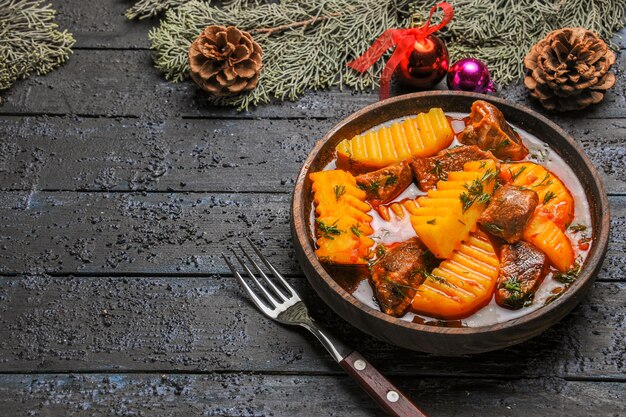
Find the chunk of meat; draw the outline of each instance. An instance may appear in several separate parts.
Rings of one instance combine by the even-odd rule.
[[[478,223],[483,229],[491,234],[499,237],[512,244],[517,242],[522,239],[523,231],[532,217],[533,213],[539,202],[538,195],[534,190],[526,189],[511,185],[504,185],[495,191],[488,206],[478,219]]]
[[[497,284],[496,294],[495,295],[497,304],[503,307],[511,309],[518,309],[524,306],[527,302],[531,302],[537,289],[543,280],[548,270],[548,263],[545,254],[531,244],[523,241],[520,241],[513,245],[503,245],[501,249],[500,269]]]
[[[491,104],[481,100],[477,100],[472,105],[471,111],[467,125],[463,131],[457,136],[460,142],[467,145],[476,145],[486,151],[490,151],[497,157],[503,160],[522,160],[527,156],[528,150],[524,145],[519,135],[506,121],[502,113],[498,108]]]
[[[407,162],[402,161],[372,172],[356,176],[357,186],[366,192],[366,200],[374,207],[392,200],[408,187],[412,181],[412,177],[411,170]]]
[[[403,315],[416,293],[419,285],[421,285],[432,265],[433,259],[432,255],[418,238],[413,238],[405,242],[386,250],[383,256],[371,269],[371,277],[375,291],[381,310],[387,314],[398,317]]]
[[[420,190],[425,191],[435,188],[437,181],[442,180],[447,180],[448,172],[458,171],[462,171],[466,162],[478,160],[491,159],[498,162],[492,153],[483,151],[478,146],[462,146],[444,150],[431,157],[416,157],[410,163],[411,169]]]

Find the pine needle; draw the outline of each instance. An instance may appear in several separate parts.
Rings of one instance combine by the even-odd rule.
[[[49,72],[58,67],[68,59],[75,41],[71,34],[66,31],[61,32],[57,30],[58,26],[54,21],[55,12],[50,5],[42,5],[43,1],[39,0],[0,0],[0,90],[9,88],[16,80],[27,78],[33,73],[41,75]]]

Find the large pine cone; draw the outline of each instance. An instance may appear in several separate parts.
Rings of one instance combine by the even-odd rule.
[[[594,33],[583,28],[565,28],[549,33],[545,38],[534,45],[524,60],[527,73],[524,83],[533,97],[537,98],[546,109],[564,111],[581,109],[591,104],[601,102],[606,91],[615,84],[616,78],[614,74],[609,71],[615,60],[615,55],[601,39]]]
[[[227,96],[250,90],[256,87],[262,65],[262,49],[252,38],[248,32],[242,31],[232,26],[227,27],[221,26],[208,26],[191,45],[189,51],[190,73],[192,79],[205,90],[217,96]]]

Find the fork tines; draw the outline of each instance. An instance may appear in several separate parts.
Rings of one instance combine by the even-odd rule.
[[[231,248],[232,253],[246,273],[252,280],[258,289],[256,292],[246,281],[242,275],[235,267],[227,257],[222,253],[223,258],[230,269],[252,299],[254,303],[262,312],[274,319],[280,313],[300,299],[296,292],[262,254],[249,238],[247,238],[248,242],[258,257],[280,284],[283,288],[279,288],[261,268],[261,267],[250,255],[239,242],[237,244],[244,256],[262,278],[259,279],[241,256],[239,256],[235,250]],[[258,294],[259,290],[262,295]]]

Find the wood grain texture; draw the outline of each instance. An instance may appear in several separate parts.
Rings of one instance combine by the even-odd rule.
[[[206,94],[191,82],[173,83],[166,81],[152,64],[151,51],[137,50],[76,50],[69,61],[59,69],[43,77],[35,77],[21,82],[6,94],[6,102],[0,109],[0,114],[52,114],[56,115],[73,114],[96,116],[133,116],[159,120],[181,117],[218,118],[335,118],[340,119],[367,105],[378,101],[378,91],[355,93],[347,89],[341,92],[337,89],[306,93],[302,99],[296,102],[286,102],[254,108],[247,112],[238,112],[233,109],[208,105]],[[608,92],[604,101],[597,106],[570,114],[570,118],[626,118],[626,77],[618,77],[616,86]],[[541,112],[545,112],[536,102],[532,101],[521,83],[504,88],[497,94],[501,97]],[[626,67],[626,54],[621,54],[616,65],[620,68]],[[398,87],[392,95],[409,92]],[[444,89],[445,85],[441,84],[438,88]]]
[[[76,273],[215,274],[227,274],[228,270],[219,257],[228,245],[248,236],[258,241],[283,274],[301,274],[295,258],[289,230],[290,196],[285,194],[146,193],[30,192],[5,192],[0,194],[0,273],[9,274],[50,272],[66,274]],[[599,278],[606,280],[624,280],[623,271],[626,266],[626,196],[610,197],[611,211],[611,238],[605,262]]]
[[[0,188],[12,190],[106,190],[189,191],[203,192],[244,191],[291,193],[298,170],[313,145],[335,124],[335,120],[171,120],[155,122],[133,119],[58,117],[14,117],[0,118]],[[610,194],[626,194],[626,150],[623,143],[626,133],[626,119],[589,119],[577,120],[557,118],[556,122],[581,144],[602,175]]]
[[[237,416],[313,417],[324,416],[360,417],[385,415],[348,377],[228,374],[190,375],[114,375],[73,375],[37,374],[33,375],[0,375],[0,407],[10,415],[46,415],[52,417],[63,416],[140,415],[180,417],[200,415],[232,417]],[[626,413],[626,384],[617,382],[594,383],[550,378],[539,380],[518,380],[504,381],[485,378],[479,380],[426,378],[417,380],[404,378],[393,380],[422,406],[429,416],[503,417],[530,416],[620,416]]]
[[[213,276],[200,278],[161,277],[157,278],[92,276],[77,277],[26,276],[0,278],[0,372],[19,370],[26,372],[123,372],[138,371],[171,372],[271,372],[313,374],[342,374],[341,370],[319,343],[307,332],[283,327],[263,317],[247,299],[234,278]],[[304,279],[300,277],[288,280],[303,296],[316,319],[350,346],[357,349],[385,375],[455,377],[497,376],[501,378],[542,377],[584,378],[626,380],[626,368],[623,360],[626,354],[626,283],[597,282],[587,298],[564,320],[543,334],[523,344],[493,353],[461,357],[445,357],[405,350],[380,342],[350,326],[326,307]]]

